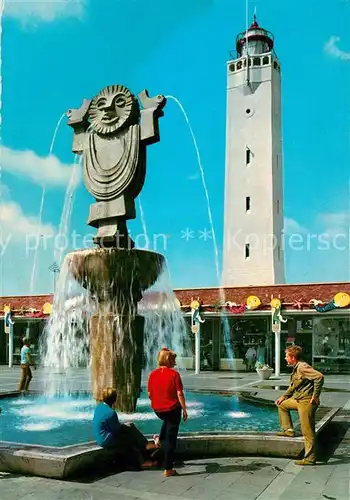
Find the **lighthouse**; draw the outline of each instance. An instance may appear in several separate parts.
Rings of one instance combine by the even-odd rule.
[[[253,22],[247,30],[236,37],[236,51],[227,63],[226,159],[225,180],[223,269],[222,282],[224,286],[238,286],[283,284],[285,280],[283,242],[283,174],[281,96],[281,69],[279,61],[274,50],[274,38],[272,34],[259,26],[255,15]]]

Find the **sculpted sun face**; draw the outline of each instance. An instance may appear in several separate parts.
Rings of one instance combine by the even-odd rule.
[[[248,309],[253,310],[257,309],[261,304],[261,303],[260,299],[256,296],[249,296],[246,301],[246,303],[248,307]]]
[[[128,89],[121,85],[113,85],[105,88],[92,100],[89,112],[92,127],[97,132],[103,134],[110,134],[121,128],[128,119],[137,103],[134,97]]]
[[[350,297],[347,293],[339,292],[341,293],[336,294],[334,298],[334,302],[336,306],[341,308],[343,307],[347,307],[350,303]]]

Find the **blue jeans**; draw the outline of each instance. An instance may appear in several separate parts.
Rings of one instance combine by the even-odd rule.
[[[163,422],[160,433],[159,439],[163,446],[165,455],[164,460],[164,470],[172,470],[174,463],[175,452],[179,427],[181,419],[182,410],[180,406],[173,410],[166,412],[155,412],[156,414]]]

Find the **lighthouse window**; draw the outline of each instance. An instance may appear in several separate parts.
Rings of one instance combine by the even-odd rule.
[[[245,259],[248,259],[250,255],[250,244],[248,243],[246,244],[245,245]]]
[[[281,201],[277,200],[277,214],[279,214],[280,210],[280,202]]]
[[[276,61],[274,61],[274,69],[278,69],[278,65]]]
[[[253,60],[253,65],[256,66],[260,66],[261,64],[261,59],[259,57],[255,57]]]
[[[249,165],[251,161],[251,152],[249,148],[246,148],[246,165]]]
[[[269,60],[269,56],[265,56],[263,59],[263,65],[268,65],[270,61]]]
[[[229,69],[232,73],[233,72],[235,71],[235,64],[231,63],[230,65],[229,63]]]
[[[246,212],[250,211],[251,205],[251,201],[249,196],[247,196],[246,199]]]
[[[243,69],[242,68],[242,61],[239,61],[237,64],[237,70]]]

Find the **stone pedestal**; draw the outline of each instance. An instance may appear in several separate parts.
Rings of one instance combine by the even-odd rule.
[[[143,338],[144,318],[140,316],[126,315],[118,315],[109,313],[94,315],[91,320],[90,331],[92,390],[94,399],[100,399],[102,390],[107,387],[113,387],[117,389],[117,407],[120,412],[135,412],[137,400],[140,394],[143,350]]]

